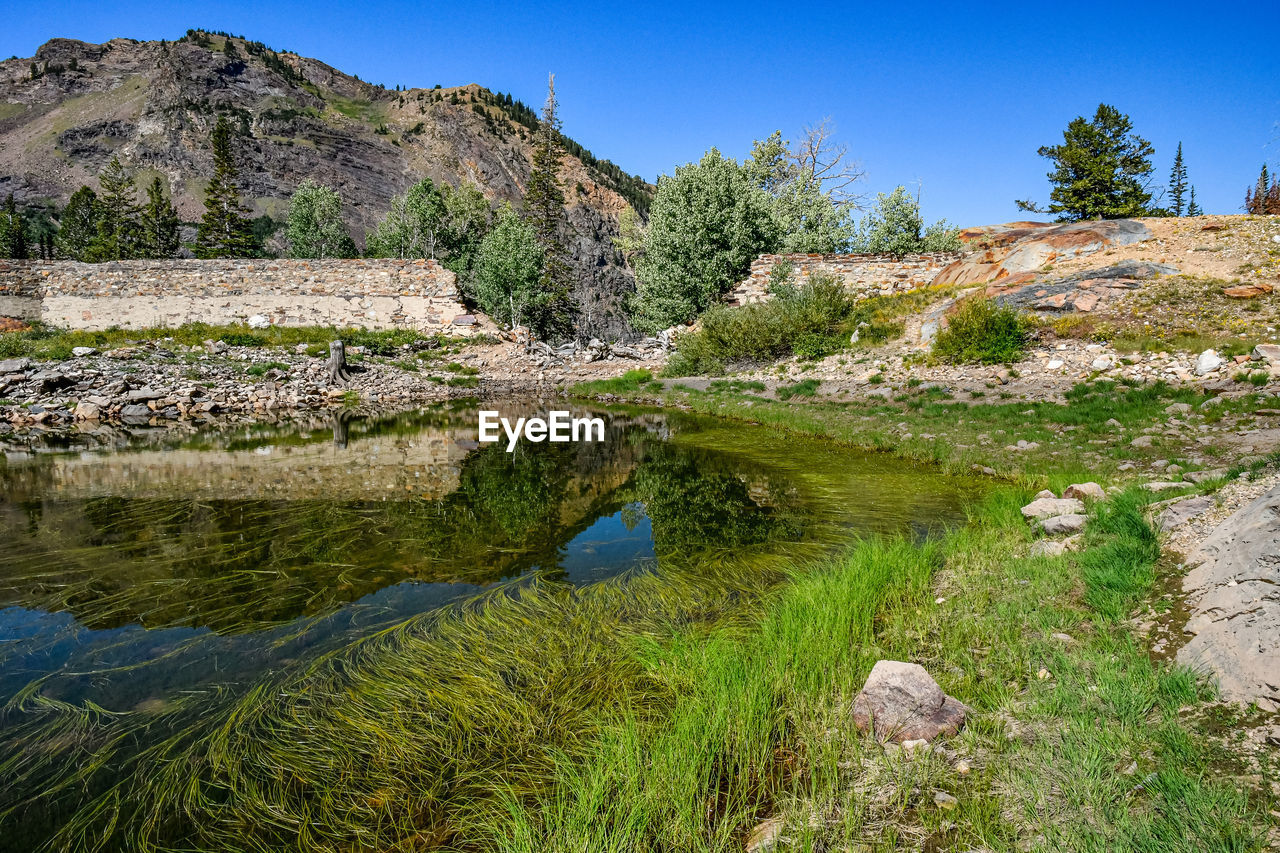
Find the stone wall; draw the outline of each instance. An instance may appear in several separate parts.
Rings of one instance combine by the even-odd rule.
[[[909,255],[899,258],[887,255],[863,254],[763,254],[751,263],[750,275],[725,297],[728,304],[739,305],[768,300],[768,279],[777,263],[790,263],[796,281],[800,283],[816,272],[824,272],[840,280],[852,292],[861,297],[899,293],[930,285],[940,272],[959,257],[961,253],[933,253]]]
[[[373,329],[404,328],[467,335],[477,323],[460,301],[455,274],[433,260],[368,259],[362,260],[204,260],[123,261],[94,264],[65,261],[0,261],[0,315],[72,329],[171,327],[193,322],[224,324],[267,321],[274,325],[359,327]]]

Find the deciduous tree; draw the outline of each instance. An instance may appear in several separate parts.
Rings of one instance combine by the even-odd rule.
[[[338,191],[306,178],[297,188],[291,198],[287,219],[286,236],[289,257],[318,259],[358,257],[358,250],[342,218],[342,202]]]

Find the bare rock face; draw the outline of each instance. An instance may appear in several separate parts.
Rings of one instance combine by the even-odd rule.
[[[930,741],[937,737],[955,735],[964,724],[968,708],[957,700],[945,694],[923,667],[912,663],[882,660],[875,664],[862,690],[856,698],[853,707],[854,722],[859,730],[873,732],[878,739],[900,743],[912,740]]]
[[[960,238],[978,250],[948,266],[934,279],[934,284],[977,284],[999,281],[1018,274],[1034,271],[1055,260],[1087,255],[1108,247],[1126,245],[1148,239],[1151,235],[1145,224],[1132,220],[1108,220],[1103,221],[1054,224],[1031,222],[1020,222],[971,229],[961,232]]]
[[[1178,653],[1178,662],[1211,673],[1218,683],[1223,700],[1246,703],[1255,702],[1266,711],[1280,710],[1280,486],[1267,493],[1223,521],[1187,561],[1195,567],[1184,577],[1183,587],[1193,611],[1184,631],[1193,637]]]

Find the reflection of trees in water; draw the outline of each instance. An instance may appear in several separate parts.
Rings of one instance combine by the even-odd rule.
[[[668,444],[654,443],[636,472],[632,489],[635,499],[642,503],[651,522],[656,552],[661,554],[711,546],[743,546],[791,536],[797,532],[794,521],[775,514],[757,503],[736,471],[723,467],[725,463],[707,454],[682,451]]]

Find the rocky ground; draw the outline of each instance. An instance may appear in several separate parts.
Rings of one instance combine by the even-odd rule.
[[[77,422],[121,422],[134,425],[210,419],[220,416],[363,407],[387,408],[453,398],[543,392],[575,382],[614,376],[636,367],[654,366],[663,355],[660,342],[650,339],[631,346],[607,346],[597,340],[588,346],[570,345],[556,349],[538,343],[531,349],[511,341],[483,342],[440,353],[407,347],[393,356],[367,354],[358,347],[347,348],[351,361],[350,382],[332,381],[326,364],[328,356],[308,354],[316,348],[237,347],[213,340],[198,348],[148,341],[101,352],[81,347],[69,361],[41,362],[26,358],[0,359],[0,434],[67,427]]]

